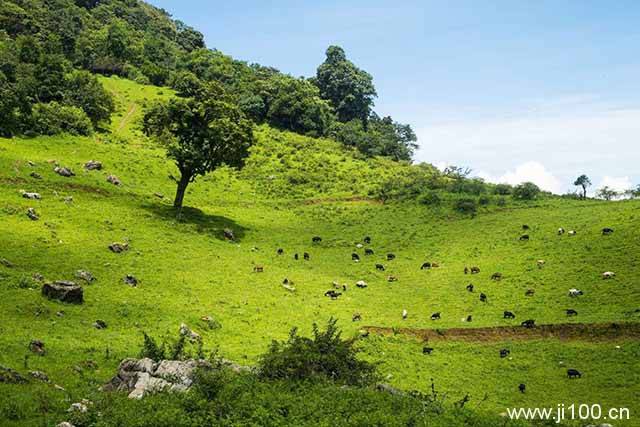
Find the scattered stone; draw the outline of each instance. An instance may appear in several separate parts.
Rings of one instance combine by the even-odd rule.
[[[103,166],[101,162],[92,160],[91,160],[84,164],[84,166],[85,170],[89,171],[96,170],[102,170]]]
[[[192,343],[194,342],[198,342],[202,340],[201,336],[197,333],[191,330],[186,324],[182,323],[180,326],[179,333],[182,336],[186,336]]]
[[[44,372],[38,371],[29,371],[29,375],[35,379],[43,382],[48,383],[50,382],[49,378]]]
[[[212,368],[210,364],[203,360],[190,360],[184,361],[166,360],[155,362],[149,358],[139,359],[126,359],[121,362],[116,375],[103,387],[103,391],[125,391],[129,393],[128,397],[134,399],[140,399],[148,394],[165,391],[185,392],[193,385],[193,376],[196,369],[202,367]]]
[[[28,160],[30,161],[27,161],[28,165],[32,167],[35,167],[36,164],[32,161]]]
[[[34,171],[35,172],[31,172],[30,176],[35,179],[40,180],[42,179],[42,176],[38,173]]]
[[[96,320],[93,325],[96,329],[100,330],[108,328],[107,327],[107,325],[105,321],[101,320]]]
[[[163,199],[165,196],[161,193],[155,192],[154,195],[155,196],[160,199]]]
[[[45,343],[39,340],[32,340],[29,345],[29,349],[31,352],[36,354],[42,356],[46,353],[45,348]]]
[[[23,197],[24,198],[32,200],[41,200],[41,196],[40,194],[35,192],[31,192],[21,191],[21,193]]]
[[[63,391],[63,392],[67,390],[61,386],[57,384],[54,384],[54,387],[56,390]]]
[[[363,289],[368,287],[368,285],[365,281],[361,280],[357,282],[356,283],[356,287]]]
[[[124,277],[124,283],[132,287],[136,287],[138,285],[138,281],[137,278],[132,275],[128,275]]]
[[[64,317],[64,311],[58,311],[57,313],[56,311],[56,316],[59,317]]]
[[[96,280],[92,273],[88,271],[82,270],[78,270],[75,275],[76,278],[83,280],[88,283],[92,283]]]
[[[42,294],[48,298],[58,300],[62,302],[78,304],[83,303],[83,288],[73,282],[61,281],[57,281],[52,283],[44,283],[42,290]]]
[[[127,251],[128,251],[129,247],[128,243],[113,243],[107,247],[114,253],[121,253]]]
[[[109,175],[107,178],[107,182],[108,182],[114,185],[119,186],[121,185],[121,181],[117,177],[113,175]]]
[[[60,423],[55,427],[75,427],[74,425],[70,423],[65,421],[66,422],[62,422]]]
[[[42,274],[38,273],[34,273],[32,276],[33,280],[40,282],[44,281],[44,276]]]
[[[35,210],[34,208],[28,208],[26,216],[27,215],[32,221],[36,221],[39,220],[39,216]]]
[[[86,399],[82,399],[82,401],[81,402],[73,403],[66,412],[77,412],[84,413],[88,412],[88,407],[94,404],[90,401]]]
[[[228,228],[225,228],[223,232],[224,234],[225,239],[233,241],[235,241],[235,236],[234,231]]]
[[[13,268],[14,266],[14,264],[9,261],[8,260],[3,258],[4,259],[0,259],[0,264],[7,268]]]
[[[61,176],[66,177],[70,177],[75,176],[75,173],[72,172],[72,170],[66,167],[60,167],[58,166],[54,168],[54,172]]]
[[[0,383],[17,384],[26,383],[27,379],[25,378],[15,370],[0,365]]]
[[[72,196],[66,196],[68,197],[64,197],[63,201],[68,204],[71,204],[73,201],[74,200]]]

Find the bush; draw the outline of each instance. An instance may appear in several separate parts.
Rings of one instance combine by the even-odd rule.
[[[507,202],[505,198],[504,197],[500,197],[499,199],[498,197],[497,203],[496,201],[497,206],[503,207],[506,206]]]
[[[323,332],[319,330],[317,325],[313,324],[313,338],[309,338],[298,335],[297,327],[291,330],[289,338],[286,342],[273,341],[268,351],[260,359],[258,366],[261,378],[269,379],[311,380],[316,379],[334,381],[338,383],[352,385],[363,385],[372,384],[377,378],[375,366],[369,362],[358,360],[354,341],[341,340],[341,332],[336,325],[337,321],[333,318],[328,321],[327,329]]]
[[[437,193],[432,191],[428,191],[420,195],[417,200],[421,204],[425,205],[436,206],[440,204],[441,200]]]
[[[473,199],[459,199],[454,206],[455,210],[461,213],[466,214],[475,214],[477,211],[477,202]]]
[[[30,121],[30,129],[33,133],[41,135],[53,135],[65,132],[74,135],[90,135],[93,131],[93,127],[91,121],[87,115],[82,109],[72,106],[62,105],[56,102],[52,102],[45,104],[42,103],[34,105]]]
[[[506,184],[498,184],[493,188],[493,193],[499,195],[509,195],[512,193],[513,189],[512,185]]]
[[[479,204],[482,206],[486,206],[490,204],[490,198],[487,196],[481,196],[479,199]]]
[[[525,182],[515,187],[513,191],[513,198],[521,200],[533,200],[537,198],[541,191],[539,187],[535,184],[531,182]]]

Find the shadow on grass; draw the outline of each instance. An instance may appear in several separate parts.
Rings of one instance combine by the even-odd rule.
[[[178,223],[193,226],[196,233],[209,234],[220,240],[228,240],[225,236],[225,229],[231,230],[235,237],[235,242],[240,242],[244,236],[247,229],[227,217],[207,214],[199,209],[191,207],[184,207],[180,210],[177,210],[172,206],[165,204],[146,204],[143,207],[157,216],[165,220],[174,221]]]

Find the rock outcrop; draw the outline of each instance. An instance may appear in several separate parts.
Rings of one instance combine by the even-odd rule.
[[[57,281],[52,283],[45,283],[42,288],[42,294],[48,298],[58,300],[62,302],[77,304],[83,304],[83,288],[73,282],[61,281]]]

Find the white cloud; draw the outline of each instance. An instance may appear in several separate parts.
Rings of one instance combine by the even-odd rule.
[[[634,186],[631,180],[628,176],[620,177],[604,176],[600,184],[595,188],[599,189],[603,187],[607,186],[615,190],[621,192],[633,188]]]
[[[556,193],[562,192],[562,186],[560,181],[540,163],[535,161],[529,161],[517,166],[513,171],[508,171],[500,176],[493,176],[485,172],[481,172],[476,174],[487,181],[497,183],[505,183],[513,185],[517,185],[524,182],[533,182],[544,190]]]

